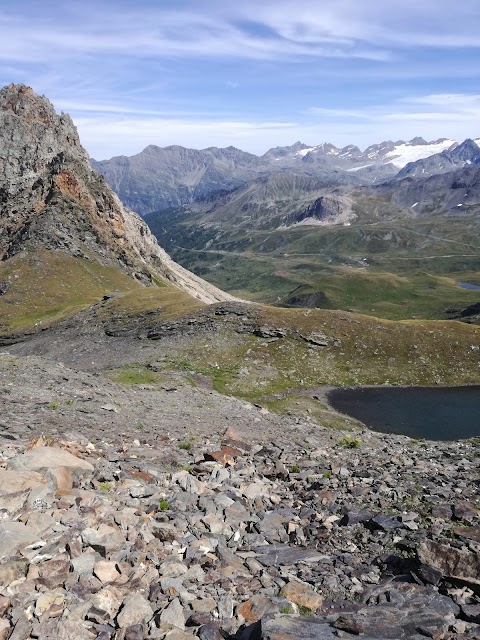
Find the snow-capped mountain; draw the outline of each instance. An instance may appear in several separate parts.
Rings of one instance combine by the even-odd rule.
[[[425,175],[457,169],[469,162],[476,163],[476,142],[467,141],[461,145],[456,141],[445,138],[429,142],[419,137],[406,141],[386,141],[370,146],[363,151],[353,144],[340,148],[328,142],[313,146],[298,142],[290,146],[272,148],[260,157],[231,147],[224,149],[213,148],[198,150],[174,146],[162,148],[151,145],[135,156],[122,156],[99,162],[91,160],[93,167],[103,175],[108,183],[128,206],[142,215],[190,204],[199,200],[214,198],[223,192],[238,188],[259,178],[277,174],[284,177],[290,174],[321,179],[325,185],[371,185],[410,175]]]
[[[419,159],[404,166],[394,179],[402,179],[406,177],[418,177],[422,178],[437,174],[441,174],[446,173],[472,165],[480,165],[480,139],[474,140],[468,139],[460,144],[456,143],[449,148],[438,153],[425,158]]]
[[[377,165],[392,164],[392,170],[401,169],[408,164],[452,148],[458,145],[456,141],[445,138],[430,142],[418,137],[406,142],[402,140],[394,142],[389,140],[370,146],[362,152],[357,146],[351,145],[341,148],[329,143],[324,143],[314,146],[309,146],[299,142],[289,147],[279,147],[269,150],[263,157],[278,165],[291,167],[303,163],[313,164],[320,163],[327,163],[333,168],[343,169],[349,171],[357,171]]]

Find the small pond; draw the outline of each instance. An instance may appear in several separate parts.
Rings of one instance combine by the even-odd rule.
[[[480,436],[480,386],[468,386],[466,387],[374,387],[340,388],[329,392],[328,401],[334,409],[357,419],[373,430],[377,431],[433,440],[455,440]]]
[[[461,288],[471,290],[480,290],[480,285],[475,284],[467,282],[458,281],[457,283]]]

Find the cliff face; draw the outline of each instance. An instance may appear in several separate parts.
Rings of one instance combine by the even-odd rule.
[[[0,90],[0,260],[6,260],[21,251],[43,247],[66,252],[72,256],[98,260],[105,264],[115,264],[148,286],[157,274],[206,303],[229,300],[231,297],[178,265],[161,249],[141,218],[123,206],[101,176],[91,169],[87,152],[82,148],[75,126],[67,114],[57,115],[51,103],[44,97],[38,96],[28,86],[12,84]]]

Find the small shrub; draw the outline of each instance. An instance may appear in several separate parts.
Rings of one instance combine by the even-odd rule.
[[[170,509],[170,505],[168,501],[164,499],[161,499],[159,502],[159,508],[161,512],[165,512]]]
[[[356,449],[360,448],[362,443],[361,438],[357,437],[353,438],[349,435],[347,435],[339,440],[337,444],[338,444],[339,447],[351,449]]]
[[[280,608],[280,613],[283,614],[290,614],[294,613],[294,610],[292,606],[290,605],[285,605]]]
[[[290,470],[291,473],[299,473],[300,471],[300,469],[298,465],[293,465]]]
[[[330,470],[328,470],[323,473],[323,478],[331,478],[332,476],[332,471]]]
[[[182,442],[184,443],[180,443],[179,448],[183,450],[190,451],[192,447],[192,444],[188,442]]]
[[[48,409],[53,410],[57,410],[61,407],[55,402],[51,402],[48,406]]]
[[[104,483],[100,483],[99,486],[100,490],[105,491],[111,490],[112,484],[111,482],[102,482]]]
[[[300,615],[305,616],[312,616],[314,615],[312,611],[308,608],[304,606],[299,606],[299,611]]]
[[[72,399],[67,399],[66,401],[66,405],[68,406],[72,406],[74,402]]]

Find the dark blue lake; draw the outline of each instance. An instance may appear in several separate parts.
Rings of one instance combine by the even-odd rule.
[[[401,434],[414,438],[423,438],[433,440],[455,440],[480,436],[480,385],[466,387],[382,387],[339,388],[328,393],[328,401],[334,409],[357,419],[373,430],[385,433]]]
[[[480,290],[480,285],[474,284],[472,283],[459,281],[459,282],[456,283],[462,288],[470,290]]]

